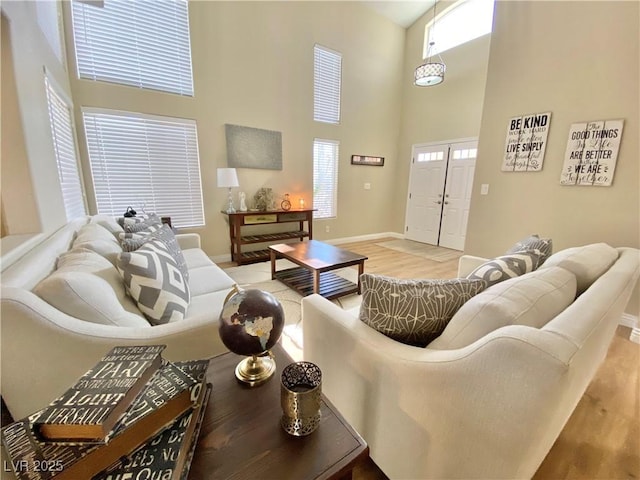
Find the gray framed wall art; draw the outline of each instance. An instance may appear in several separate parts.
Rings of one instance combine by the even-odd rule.
[[[282,170],[282,136],[281,132],[267,130],[229,124],[225,124],[225,128],[228,166],[234,168],[250,168],[259,169]]]

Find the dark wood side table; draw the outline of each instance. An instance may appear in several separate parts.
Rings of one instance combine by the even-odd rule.
[[[239,265],[249,263],[264,261],[269,259],[269,251],[266,249],[243,251],[245,245],[253,245],[263,243],[274,243],[286,240],[297,240],[302,241],[306,238],[313,239],[313,215],[314,209],[292,209],[287,211],[281,210],[273,210],[261,212],[253,211],[231,213],[221,212],[228,216],[231,254],[232,260]],[[294,224],[292,228],[287,231],[279,231],[272,233],[255,233],[256,229],[250,228],[275,224]],[[307,225],[307,230],[303,230],[305,221]],[[294,228],[296,223],[298,228]]]
[[[349,479],[354,466],[368,458],[369,450],[365,442],[323,395],[321,424],[316,431],[305,437],[294,437],[287,434],[279,424],[282,413],[280,402],[280,378],[282,369],[292,361],[279,343],[273,350],[278,370],[268,382],[258,387],[251,388],[240,384],[234,376],[235,365],[243,358],[230,352],[211,359],[207,380],[214,385],[188,478],[194,480],[231,479],[240,480],[262,480]]]

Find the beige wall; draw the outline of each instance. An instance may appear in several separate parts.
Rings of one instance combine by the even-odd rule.
[[[36,20],[36,4],[32,2],[3,2],[2,49],[3,73],[2,88],[2,197],[4,220],[9,234],[19,234],[43,232],[51,232],[66,222],[66,217],[60,187],[52,178],[58,178],[51,136],[44,83],[44,67],[65,92],[69,93],[67,74],[42,33]]]
[[[396,212],[394,230],[400,233],[404,230],[412,145],[465,138],[478,137],[480,128],[490,42],[490,36],[486,35],[441,54],[447,68],[444,83],[431,87],[418,87],[413,85],[415,67],[422,63],[423,45],[425,26],[433,17],[433,12],[429,11],[407,30],[403,75],[403,95],[402,126],[399,144],[398,193],[395,206]],[[438,11],[442,11],[448,4],[438,2]]]
[[[524,235],[535,232],[553,238],[554,250],[595,242],[606,242],[614,246],[640,247],[639,144],[639,3],[635,2],[498,2],[492,39],[479,147],[466,247],[467,253],[485,256],[498,255]],[[560,186],[559,181],[570,125],[575,122],[624,118],[624,130],[612,187]],[[500,170],[503,156],[507,123],[512,116],[545,111],[552,112],[546,152],[542,171],[533,173],[507,173]],[[638,297],[636,293],[627,311],[638,315]],[[482,183],[490,184],[489,196],[479,196],[479,190]]]
[[[279,198],[289,192],[295,205],[301,195],[310,205],[312,197],[312,145],[314,137],[340,140],[340,153],[337,219],[315,222],[315,238],[336,238],[390,230],[394,227],[393,197],[396,185],[397,143],[400,130],[401,79],[405,30],[356,2],[214,2],[190,1],[190,20],[195,96],[191,98],[72,78],[71,83],[76,109],[77,124],[81,125],[80,105],[110,108],[195,119],[198,124],[199,143],[206,227],[199,229],[205,251],[213,256],[229,253],[227,219],[219,212],[225,206],[227,190],[216,187],[216,168],[226,166],[225,123],[282,131],[283,171],[239,169],[240,190],[246,191],[248,201],[260,187],[272,187]],[[313,49],[315,42],[343,53],[342,122],[337,126],[313,122]],[[385,156],[385,168],[349,165],[352,153]],[[91,186],[84,136],[79,130],[81,154],[85,163],[86,184]],[[373,184],[370,191],[363,191],[364,181]],[[67,34],[67,49],[72,52],[71,36]],[[233,190],[236,207],[238,188]]]

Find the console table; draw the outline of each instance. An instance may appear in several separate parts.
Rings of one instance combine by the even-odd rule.
[[[238,265],[269,260],[270,256],[268,249],[264,249],[248,251],[243,251],[243,245],[266,243],[279,243],[284,240],[295,239],[302,241],[306,238],[313,239],[312,225],[313,221],[313,209],[292,209],[287,211],[281,210],[273,210],[261,212],[253,211],[231,213],[221,212],[229,217],[229,228],[231,255],[232,261],[236,262]],[[297,223],[298,228],[282,232],[253,234],[250,233],[251,227],[283,223]],[[304,222],[307,222],[307,230],[304,229]]]

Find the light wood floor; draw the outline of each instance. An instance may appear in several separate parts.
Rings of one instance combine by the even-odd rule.
[[[629,340],[630,329],[619,326],[607,356],[567,424],[536,474],[533,480],[564,479],[640,479],[640,346]],[[340,245],[340,247],[367,256],[365,271],[403,278],[456,278],[457,260],[441,263],[398,252],[375,245],[385,239]],[[385,480],[385,476],[371,460],[354,471],[354,480]]]

